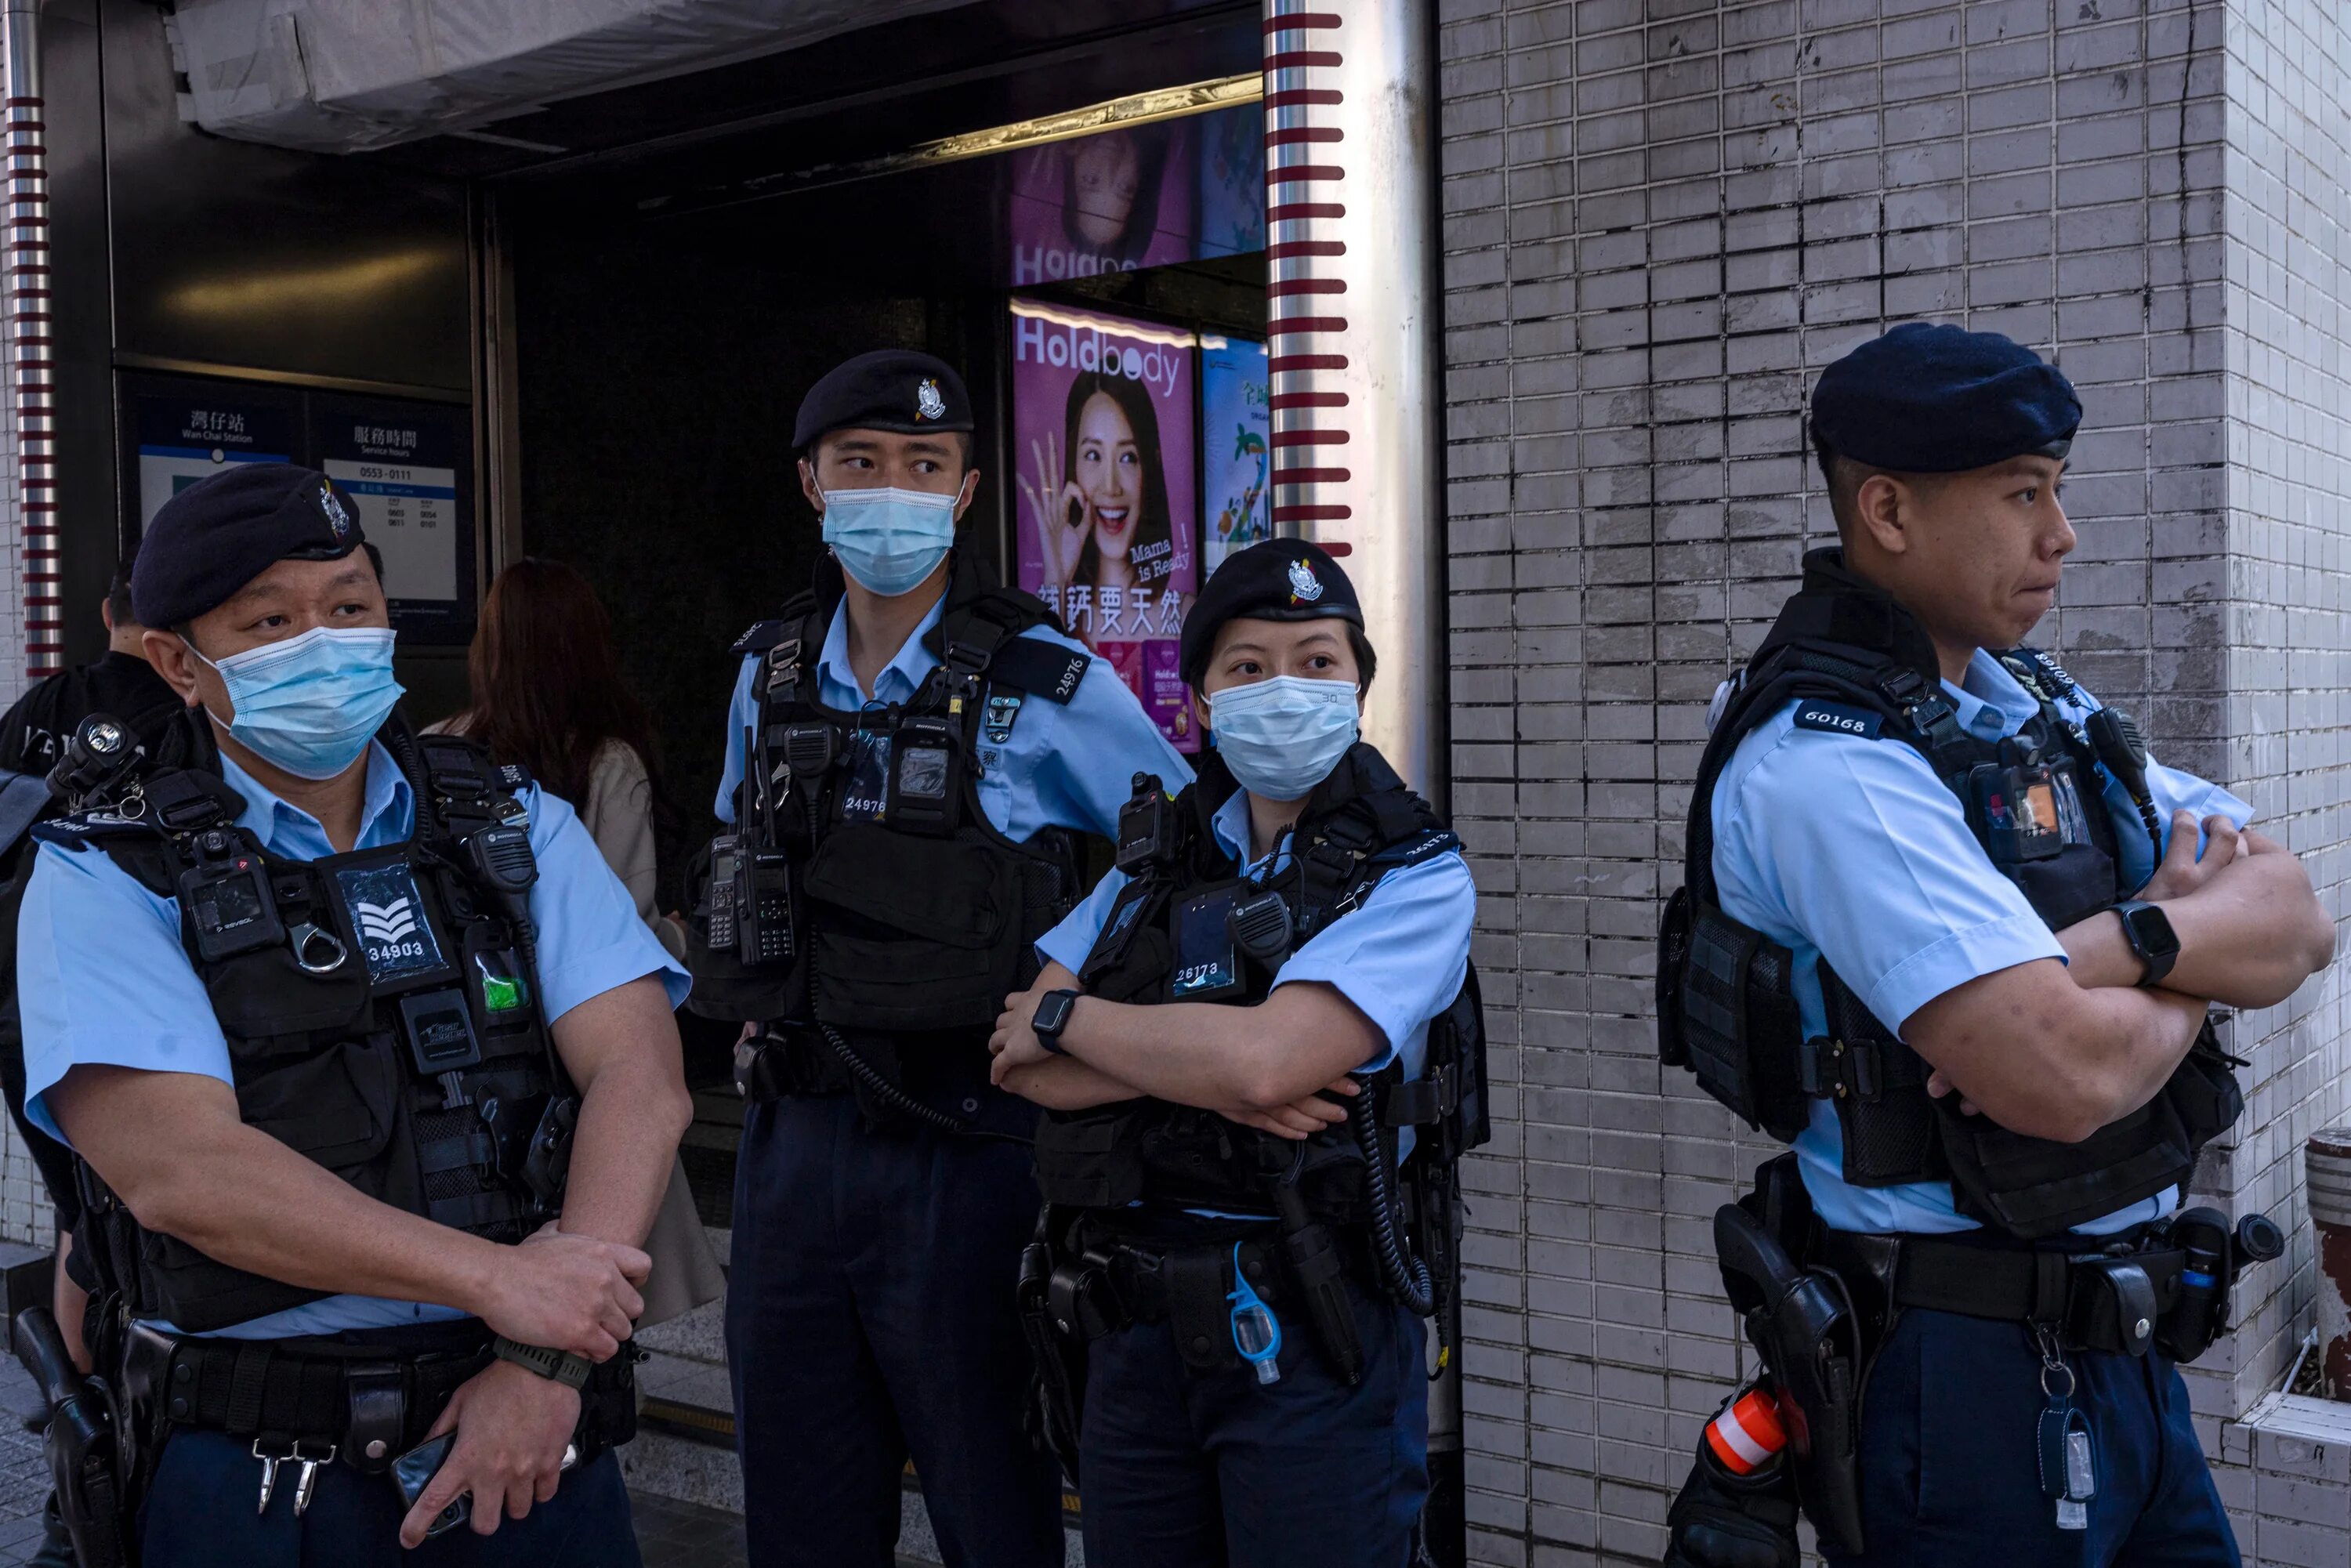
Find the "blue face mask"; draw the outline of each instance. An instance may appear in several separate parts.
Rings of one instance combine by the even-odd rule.
[[[888,488],[843,489],[825,495],[821,534],[849,576],[874,594],[892,598],[908,592],[926,580],[944,559],[954,539],[957,496]]]
[[[1219,755],[1242,788],[1264,800],[1285,802],[1302,799],[1331,774],[1360,733],[1356,687],[1346,680],[1279,676],[1219,690],[1209,696],[1211,737]]]
[[[391,668],[394,634],[390,629],[319,627],[290,639],[242,652],[215,663],[195,654],[220,674],[235,713],[226,731],[262,759],[297,778],[319,781],[339,776],[358,759],[403,693]]]

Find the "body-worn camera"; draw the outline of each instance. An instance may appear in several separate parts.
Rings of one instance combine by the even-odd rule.
[[[1155,866],[1165,866],[1172,862],[1177,840],[1174,805],[1158,777],[1140,771],[1134,776],[1132,799],[1121,809],[1115,853],[1115,868],[1132,877]]]
[[[958,824],[964,759],[961,732],[956,726],[938,718],[911,717],[902,720],[893,735],[883,820],[901,831],[943,836],[953,832]]]
[[[177,894],[195,930],[200,958],[213,963],[284,942],[287,935],[268,876],[259,856],[241,845],[226,831],[214,828],[197,836],[193,843],[199,861],[180,874]]]

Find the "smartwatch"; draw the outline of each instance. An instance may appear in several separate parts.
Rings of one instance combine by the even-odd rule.
[[[2137,985],[2143,988],[2157,986],[2171,972],[2181,946],[2164,911],[2156,904],[2128,900],[2115,906],[2127,942],[2144,967]]]
[[[1033,1017],[1032,1029],[1040,1044],[1050,1052],[1056,1055],[1068,1055],[1067,1050],[1061,1044],[1060,1036],[1072,1014],[1075,1002],[1082,993],[1075,989],[1062,988],[1047,993],[1040,1000]]]
[[[498,1334],[492,1341],[496,1358],[514,1363],[543,1377],[579,1391],[587,1381],[593,1365],[587,1358],[555,1348],[526,1344]]]

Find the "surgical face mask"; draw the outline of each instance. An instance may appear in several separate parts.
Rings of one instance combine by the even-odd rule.
[[[954,538],[957,496],[883,487],[842,490],[825,494],[821,534],[849,576],[873,593],[888,598],[907,593],[927,579],[945,557]]]
[[[195,654],[221,676],[235,713],[226,731],[262,759],[297,778],[319,781],[339,776],[361,755],[404,691],[391,669],[394,635],[391,629],[319,627],[290,639],[235,653],[216,663]]]
[[[1284,802],[1303,799],[1332,771],[1359,734],[1358,697],[1354,684],[1343,679],[1279,676],[1219,690],[1209,696],[1211,736],[1220,757],[1243,788],[1262,799]]]

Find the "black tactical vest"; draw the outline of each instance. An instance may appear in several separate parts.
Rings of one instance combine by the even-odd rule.
[[[1038,972],[1032,946],[1072,906],[1077,881],[1074,845],[1067,831],[1048,828],[1022,844],[1006,838],[982,810],[977,786],[988,755],[1009,740],[1028,703],[1071,701],[1090,661],[1085,653],[1021,634],[1052,618],[1040,600],[993,584],[967,551],[958,551],[943,616],[925,645],[939,662],[910,701],[849,713],[820,703],[817,663],[842,590],[837,563],[820,563],[816,589],[737,642],[737,653],[758,655],[759,724],[748,737],[734,831],[716,839],[688,883],[700,890],[689,925],[695,1010],[721,1019],[830,1026],[855,1047],[877,1046],[904,1061],[956,1052],[984,1065],[985,1042],[1007,995],[1025,988]]]
[[[1659,1051],[1749,1123],[1786,1143],[1804,1129],[1814,1099],[1834,1103],[1844,1139],[1844,1180],[1860,1188],[1948,1180],[1961,1213],[2024,1239],[2056,1234],[2186,1182],[2199,1149],[2241,1113],[2241,1097],[2210,1026],[2160,1094],[2078,1145],[2028,1138],[1959,1111],[1959,1095],[1928,1096],[1928,1066],[1871,1014],[1823,959],[1818,966],[1828,1033],[1805,1039],[1793,990],[1791,951],[1724,915],[1716,899],[1711,810],[1716,784],[1742,737],[1798,700],[1800,722],[1915,747],[1962,803],[1973,835],[2053,931],[2109,908],[2131,890],[2120,887],[2115,821],[2103,800],[2101,764],[2083,731],[2056,704],[2075,689],[2053,659],[2024,648],[2000,656],[2042,709],[2015,738],[1983,741],[1959,727],[1929,638],[1908,612],[1844,568],[1838,550],[1808,553],[1802,588],[1785,606],[1713,729],[1693,789],[1684,885],[1668,902],[1659,936]]]
[[[1122,890],[1079,974],[1088,994],[1116,1002],[1219,1001],[1249,1006],[1264,999],[1287,953],[1357,907],[1387,873],[1457,849],[1458,840],[1370,746],[1358,742],[1310,799],[1291,836],[1291,862],[1262,882],[1249,881],[1217,841],[1209,823],[1236,786],[1212,750],[1202,754],[1199,779],[1169,803],[1157,779],[1145,776],[1122,821],[1119,866],[1134,879]],[[1369,1220],[1362,1141],[1343,1124],[1300,1143],[1260,1133],[1206,1111],[1146,1097],[1076,1112],[1047,1112],[1035,1140],[1038,1178],[1048,1204],[1089,1209],[1113,1223],[1134,1205],[1271,1215],[1276,1187],[1294,1183],[1313,1219],[1358,1226]],[[1419,1127],[1413,1163],[1447,1164],[1487,1138],[1483,1039],[1474,970],[1451,1007],[1430,1024],[1428,1061],[1422,1079],[1401,1083],[1394,1068],[1373,1082],[1379,1125]],[[1286,918],[1288,939],[1249,944],[1249,931],[1277,931]],[[1284,914],[1273,915],[1266,894],[1277,894]]]
[[[183,944],[225,1033],[241,1117],[387,1205],[497,1242],[517,1242],[560,1211],[579,1101],[543,1022],[526,890],[536,878],[519,768],[498,768],[476,743],[451,737],[413,737],[397,716],[378,736],[405,773],[416,800],[415,830],[406,842],[302,862],[276,855],[236,821],[246,803],[223,779],[208,742],[185,768],[143,768],[74,813],[34,829],[43,840],[104,852],[147,889],[179,903]],[[85,1162],[78,1169],[86,1209],[76,1247],[133,1313],[194,1333],[230,1325],[328,1296],[229,1267],[171,1235],[144,1228]]]

